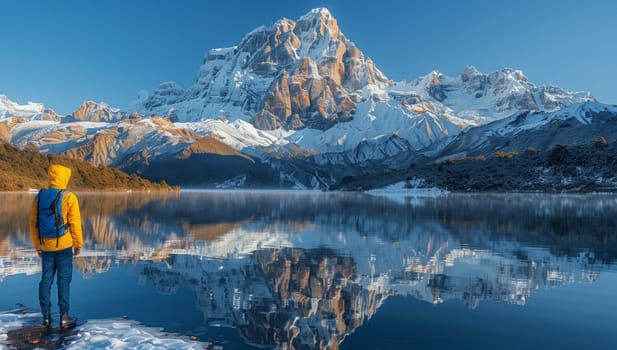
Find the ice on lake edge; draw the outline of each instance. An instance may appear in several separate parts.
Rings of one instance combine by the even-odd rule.
[[[414,187],[410,188],[408,182],[402,181],[385,187],[366,191],[364,192],[370,195],[386,197],[396,202],[405,203],[410,198],[424,197],[433,198],[442,196],[448,194],[449,191],[435,187],[428,188]]]
[[[164,332],[158,327],[147,327],[134,320],[116,319],[99,319],[97,320],[87,320],[84,324],[77,327],[74,334],[67,338],[68,344],[65,348],[69,350],[78,349],[132,349],[136,348],[143,349],[204,349],[206,344],[201,342],[192,340],[185,336]],[[41,320],[41,314],[19,311],[0,312],[0,349],[8,349],[6,344],[8,331],[29,325],[38,324]]]

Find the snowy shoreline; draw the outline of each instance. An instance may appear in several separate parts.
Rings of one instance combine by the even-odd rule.
[[[73,333],[65,339],[67,344],[65,350],[101,349],[206,349],[210,348],[215,349],[222,348],[211,343],[198,341],[186,336],[165,332],[159,327],[150,327],[143,325],[137,321],[113,318],[107,319],[87,320],[84,324],[75,328]],[[39,324],[42,317],[40,313],[34,313],[23,310],[0,311],[0,349],[9,349],[7,342],[8,338],[8,332],[25,327]]]

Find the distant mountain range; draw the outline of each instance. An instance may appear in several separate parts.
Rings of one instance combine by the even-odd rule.
[[[486,75],[469,66],[458,77],[449,77],[434,71],[411,82],[396,82],[389,79],[340,30],[336,20],[326,8],[318,8],[310,11],[296,21],[284,18],[269,26],[262,26],[247,34],[236,47],[211,49],[205,56],[194,85],[185,89],[173,82],[164,82],[151,94],[141,93],[126,111],[86,100],[73,114],[62,117],[42,104],[19,105],[0,94],[0,141],[9,142],[19,147],[34,146],[44,153],[56,153],[137,173],[154,180],[164,179],[171,184],[198,186],[328,188],[351,176],[357,181],[385,172],[405,171],[411,164],[431,164],[464,154],[493,157],[495,152],[534,147],[545,150],[559,143],[592,142],[594,138],[604,137],[607,142],[613,142],[612,125],[617,117],[617,107],[599,104],[589,92],[569,92],[558,87],[534,85],[520,70],[504,69]],[[554,127],[565,120],[582,121],[573,128]],[[596,117],[584,117],[588,111]]]

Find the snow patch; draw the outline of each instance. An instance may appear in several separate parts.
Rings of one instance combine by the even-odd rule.
[[[89,320],[78,330],[73,341],[65,348],[68,350],[77,350],[109,348],[112,349],[132,349],[136,348],[143,349],[204,349],[205,347],[203,343],[163,332],[161,328],[146,327],[136,321],[115,319],[105,319],[101,320]]]
[[[143,325],[136,321],[120,319],[101,319],[99,320],[89,320],[83,325],[76,328],[75,334],[67,338],[68,345],[64,348],[68,350],[103,349],[205,349],[207,344],[192,340],[187,337],[163,332],[162,328],[148,327]],[[7,348],[1,343],[6,343],[8,331],[39,323],[43,317],[39,314],[19,311],[0,312],[0,349]]]

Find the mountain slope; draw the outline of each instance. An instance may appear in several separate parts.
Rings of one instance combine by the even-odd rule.
[[[379,177],[359,176],[345,178],[332,188],[338,189],[367,189],[402,182],[404,187],[438,187],[450,190],[475,191],[498,190],[551,191],[614,191],[617,187],[617,177],[614,170],[617,166],[617,106],[588,102],[571,106],[555,112],[525,112],[478,127],[468,129],[448,141],[423,151],[425,157],[410,157],[409,166]]]
[[[120,164],[122,168],[130,172],[134,172],[153,181],[165,181],[173,185],[179,185],[197,187],[276,187],[280,184],[278,174],[272,170],[270,166],[264,164],[259,160],[237,151],[211,136],[203,136],[176,153],[156,157],[151,160],[144,162],[140,155],[130,157]]]
[[[48,186],[48,180],[47,169],[50,164],[59,164],[67,166],[73,170],[68,189],[77,190],[160,190],[167,191],[172,189],[164,181],[160,183],[153,183],[138,176],[128,174],[117,169],[107,168],[101,166],[97,167],[82,161],[56,156],[45,156],[34,150],[23,151],[3,142],[0,146],[0,191],[26,190],[32,188],[43,188]]]
[[[457,157],[476,156],[489,156],[499,150],[510,152],[515,151],[521,153],[531,148],[539,150],[546,150],[555,145],[562,144],[588,144],[599,138],[611,139],[617,139],[617,107],[593,102],[589,102],[570,106],[555,112],[521,112],[512,116],[481,126],[469,129],[453,138],[438,154],[437,159]]]

